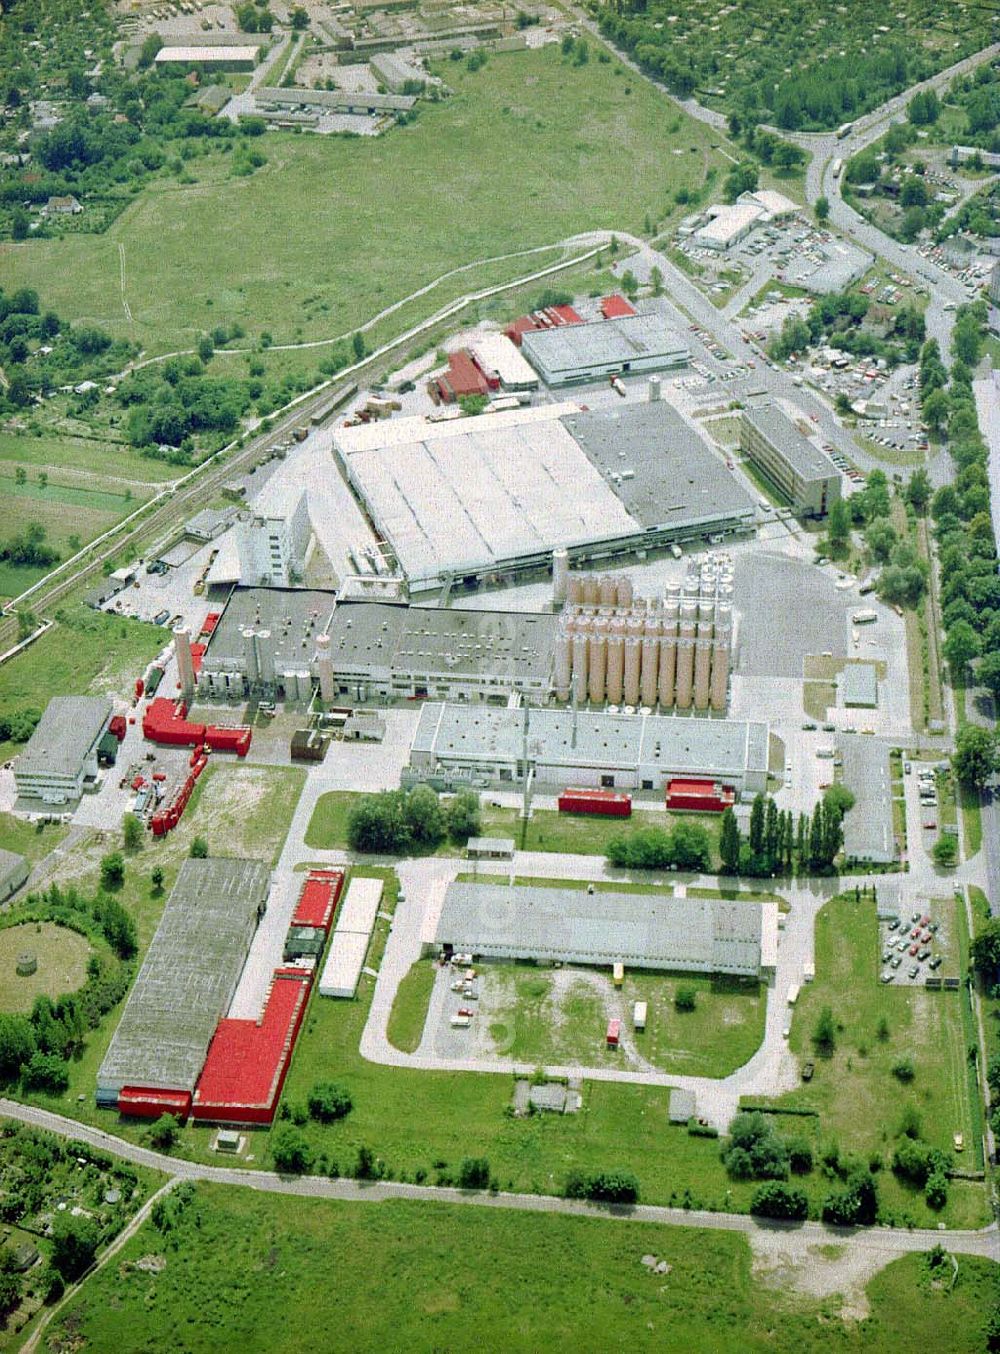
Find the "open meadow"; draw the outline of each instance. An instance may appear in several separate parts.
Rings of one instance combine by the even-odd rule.
[[[207,328],[239,322],[251,337],[268,330],[277,343],[339,335],[454,266],[537,245],[595,228],[642,231],[647,217],[659,224],[674,209],[677,190],[701,188],[708,169],[722,175],[730,162],[711,147],[721,138],[671,107],[657,91],[613,60],[576,66],[552,48],[494,56],[477,72],[448,61],[441,72],[454,94],[437,104],[422,105],[417,122],[377,139],[269,134],[264,142],[269,163],[248,179],[229,179],[225,156],[189,162],[196,184],[156,181],[100,236],[77,235],[0,248],[3,270],[12,287],[33,286],[58,313],[137,341],[150,353],[188,347]],[[135,323],[126,320],[119,288],[120,244],[124,248],[127,293]],[[435,294],[428,311],[448,298]],[[455,290],[468,290],[472,273]]]
[[[996,1265],[962,1256],[954,1284],[935,1281],[922,1255],[907,1256],[882,1270],[856,1298],[867,1319],[843,1314],[841,1300],[780,1292],[755,1272],[750,1247],[741,1235],[626,1221],[538,1214],[527,1221],[521,1212],[419,1202],[354,1203],[271,1196],[199,1184],[189,1199],[168,1205],[169,1231],[147,1222],[114,1262],[89,1280],[47,1333],[44,1348],[86,1350],[134,1348],[153,1354],[238,1348],[246,1353],[325,1354],[330,1349],[426,1351],[469,1348],[535,1351],[542,1348],[619,1349],[747,1354],[789,1350],[817,1354],[833,1349],[869,1354],[923,1348],[967,1354],[983,1349],[985,1314],[995,1290]],[[643,1263],[644,1255],[665,1263],[659,1274]],[[914,1344],[913,1306],[919,1306],[919,1341]]]

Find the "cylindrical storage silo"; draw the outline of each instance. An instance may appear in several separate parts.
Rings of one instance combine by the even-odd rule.
[[[266,686],[272,686],[275,681],[275,658],[274,645],[271,631],[262,629],[257,632],[255,641],[260,682]]]
[[[690,708],[693,691],[694,659],[695,641],[694,626],[681,624],[677,645],[677,656],[675,682],[676,690],[676,704],[681,710]]]
[[[588,687],[588,655],[589,637],[587,633],[578,631],[573,637],[572,649],[573,653],[572,687],[575,702],[580,705],[586,703]]]
[[[640,681],[642,705],[651,708],[656,705],[658,692],[659,642],[661,627],[658,619],[650,617],[645,624],[642,646],[641,677]]]
[[[703,710],[708,709],[710,697],[710,678],[712,654],[712,625],[708,623],[700,623],[698,627],[695,652],[694,679],[694,704],[696,709]]]
[[[174,651],[177,662],[179,686],[184,700],[190,702],[194,692],[195,681],[190,631],[185,627],[178,627],[173,631]]]
[[[589,606],[594,606],[599,604],[600,598],[600,586],[598,578],[592,575],[588,575],[583,580],[583,602]]]
[[[615,606],[617,598],[617,580],[611,575],[603,575],[598,579],[599,599],[600,606]]]
[[[555,692],[557,700],[564,702],[569,700],[570,691],[572,658],[571,654],[572,636],[564,626],[557,632],[555,650]]]
[[[710,689],[710,702],[713,710],[722,711],[726,710],[730,657],[730,640],[728,634],[717,634],[713,641],[712,666]]]
[[[564,548],[558,548],[553,551],[553,601],[556,606],[563,606],[568,599],[569,563],[568,551]]]
[[[671,709],[675,702],[676,648],[678,621],[678,605],[675,599],[668,599],[662,621],[662,631],[658,672],[658,699],[661,709]]]
[[[567,584],[567,602],[575,606],[580,605],[583,601],[583,579],[577,575],[570,575]]]
[[[617,580],[617,603],[619,607],[627,607],[632,605],[634,597],[633,583],[630,577],[626,575],[620,575]]]
[[[605,700],[605,681],[609,622],[606,617],[600,616],[594,620],[589,644],[588,661],[588,689],[591,703],[597,705],[603,704]]]
[[[623,694],[624,704],[634,707],[639,704],[640,690],[641,656],[642,639],[629,633],[625,641],[625,664]]]
[[[319,686],[320,699],[327,705],[333,704],[335,697],[332,660],[330,652],[330,636],[326,634],[319,634],[316,639],[316,669]]]
[[[649,402],[658,402],[661,398],[661,381],[659,376],[654,375],[649,378],[648,395]]]
[[[623,695],[624,667],[625,623],[624,618],[616,617],[612,620],[608,640],[606,676],[606,691],[607,701],[612,704],[621,704]]]

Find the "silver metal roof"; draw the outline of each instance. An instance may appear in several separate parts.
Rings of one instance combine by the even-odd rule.
[[[107,697],[77,696],[59,696],[51,699],[27,745],[15,764],[15,776],[77,775],[87,755],[99,738],[110,718],[113,710],[112,702]]]
[[[267,902],[271,872],[266,864],[252,859],[185,859],[98,1075],[98,1085],[119,1089],[124,1085],[193,1091],[218,1022],[226,1012],[239,979],[256,926],[256,918]]]
[[[680,365],[690,359],[689,345],[677,332],[669,328],[661,314],[652,312],[587,323],[562,325],[549,329],[529,331],[522,336],[522,349],[530,362],[543,370],[554,380],[571,379],[574,372],[612,365],[625,366],[633,361],[647,364],[652,360],[661,359],[664,365]]]
[[[441,760],[480,761],[487,765],[522,760],[526,744],[529,758],[545,765],[622,767],[661,766],[676,773],[743,778],[748,770],[767,771],[768,727],[766,723],[699,718],[526,707],[519,709],[452,703],[426,703],[412,743],[412,752],[429,754]]]
[[[876,669],[874,663],[864,662],[862,663],[848,663],[844,668],[841,681],[841,694],[845,705],[875,708],[878,703],[878,687]]]
[[[764,909],[756,903],[700,898],[676,898],[668,895],[607,892],[588,893],[585,888],[555,888],[455,882],[446,891],[436,934],[437,943],[483,956],[536,958],[608,965],[617,962],[654,967],[755,974],[759,968]]]
[[[855,794],[855,804],[844,817],[844,853],[850,858],[885,863],[895,860],[895,842],[892,813],[892,788],[888,752],[880,740],[862,735],[846,735],[838,742],[837,749],[842,759],[842,778],[844,785]]]

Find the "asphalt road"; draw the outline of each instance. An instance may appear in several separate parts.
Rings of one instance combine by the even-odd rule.
[[[268,1172],[205,1165],[166,1156],[46,1111],[0,1098],[0,1115],[64,1136],[71,1137],[130,1162],[163,1172],[172,1178],[254,1189],[266,1193],[373,1203],[402,1199],[532,1212],[555,1213],[738,1232],[752,1239],[755,1235],[783,1232],[807,1258],[810,1247],[833,1241],[872,1251],[885,1263],[905,1254],[927,1250],[946,1239],[949,1251],[1000,1260],[1000,1232],[995,1224],[981,1230],[956,1230],[945,1233],[930,1229],[836,1228],[817,1223],[788,1224],[758,1221],[748,1215],[705,1212],[649,1205],[603,1206],[546,1195],[484,1192],[389,1182],[370,1182],[313,1176],[291,1177]]]

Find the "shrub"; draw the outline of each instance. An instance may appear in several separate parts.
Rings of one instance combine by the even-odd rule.
[[[915,1074],[915,1070],[912,1061],[908,1058],[901,1058],[894,1063],[891,1070],[893,1075],[902,1083],[907,1084],[913,1081]]]
[[[812,1036],[812,1040],[817,1053],[825,1057],[830,1057],[834,1051],[836,1030],[832,1009],[828,1006],[824,1006],[820,1012]]]
[[[752,1196],[749,1212],[757,1216],[782,1219],[803,1220],[808,1217],[808,1198],[803,1190],[772,1181],[759,1186]]]
[[[341,1085],[331,1082],[320,1082],[313,1087],[308,1096],[308,1112],[311,1117],[321,1122],[328,1123],[344,1117],[352,1110],[353,1102],[350,1093]]]
[[[39,1091],[50,1094],[62,1094],[68,1089],[69,1081],[68,1067],[62,1058],[53,1053],[35,1052],[25,1066],[23,1074],[23,1083],[26,1091]]]
[[[689,985],[682,985],[677,988],[674,1000],[675,1008],[681,1012],[690,1012],[696,1010],[697,998],[697,993],[695,988]]]
[[[118,889],[123,886],[125,875],[125,865],[123,855],[119,852],[112,852],[103,857],[100,864],[100,872],[101,886],[106,890]]]
[[[52,1263],[64,1281],[75,1281],[85,1272],[92,1262],[97,1248],[99,1238],[96,1225],[91,1219],[64,1212],[56,1213],[52,1226]]]
[[[271,1151],[276,1171],[292,1174],[301,1174],[308,1170],[311,1163],[311,1153],[305,1138],[299,1130],[290,1124],[284,1123],[273,1131],[271,1139]]]
[[[939,1210],[945,1206],[948,1196],[948,1180],[943,1171],[935,1170],[928,1176],[925,1188],[925,1196],[928,1206],[935,1210]]]
[[[795,1174],[807,1174],[813,1169],[813,1154],[812,1147],[808,1140],[800,1137],[789,1141],[787,1145],[788,1149],[790,1170]]]
[[[878,1195],[875,1181],[869,1172],[852,1174],[845,1190],[829,1194],[823,1204],[822,1221],[841,1226],[870,1225],[874,1223],[878,1210]]]
[[[192,841],[190,846],[189,853],[190,857],[194,859],[204,859],[208,857],[208,844],[205,838],[197,835]]]
[[[178,1120],[175,1116],[169,1113],[164,1113],[154,1122],[149,1131],[149,1141],[153,1147],[166,1151],[173,1147],[176,1140],[180,1127]]]
[[[729,1139],[721,1154],[721,1158],[729,1174],[736,1179],[784,1179],[788,1176],[789,1160],[788,1149],[769,1121],[761,1113],[738,1113],[732,1121]]]
[[[636,1177],[628,1170],[619,1169],[587,1175],[581,1172],[571,1172],[566,1180],[563,1192],[565,1197],[609,1203],[633,1203],[639,1200],[639,1186]]]
[[[460,1164],[458,1176],[458,1184],[461,1189],[477,1190],[487,1188],[490,1180],[490,1170],[489,1161],[485,1157],[477,1158],[466,1157]]]

